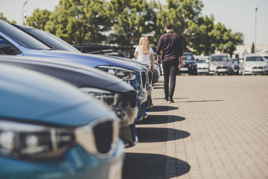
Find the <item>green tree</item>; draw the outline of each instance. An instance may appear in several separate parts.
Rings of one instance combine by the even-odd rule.
[[[254,41],[253,43],[252,41],[251,52],[252,53],[254,53],[255,49]]]
[[[214,17],[212,14],[210,17],[206,16],[204,18],[202,17],[197,20],[198,22],[196,23],[190,20],[188,24],[189,24],[188,30],[189,32],[189,43],[190,41],[189,47],[193,48],[195,53],[200,55],[201,54],[208,54],[212,53],[215,49],[215,48],[216,47],[212,46],[213,40],[212,42],[213,39],[211,31],[213,30],[214,26]]]
[[[72,44],[84,44],[85,42],[90,43],[100,42],[105,39],[105,36],[100,33],[108,29],[106,25],[108,19],[105,15],[104,10],[104,6],[105,4],[103,0],[61,0],[50,17],[50,21],[45,26],[46,31],[50,32],[54,34],[60,38]]]
[[[51,11],[49,11],[45,9],[46,10],[41,10],[41,12],[38,8],[36,9],[35,9],[31,17],[30,15],[26,20],[26,23],[27,25],[44,31],[45,30],[45,26],[48,21],[50,20],[49,17],[51,13]]]
[[[236,49],[236,45],[239,44],[243,43],[242,34],[243,33],[231,33],[231,29],[227,29],[224,24],[218,23],[215,26],[214,24],[214,29],[212,30],[213,38],[213,42],[212,46],[216,47],[217,50],[222,51],[223,47],[225,46],[228,48],[225,50],[225,53],[229,53],[231,56]]]
[[[16,21],[12,20],[13,21],[10,21],[6,18],[2,12],[0,12],[0,19],[4,21],[9,23],[16,24]]]
[[[112,30],[113,28],[113,32],[111,35],[114,40],[114,42],[121,46],[125,46],[128,48],[132,47],[134,44],[138,44],[139,38],[143,35],[141,34],[146,34],[150,32],[151,27],[150,23],[152,16],[148,13],[152,12],[146,0],[111,0],[111,1],[107,10],[110,16],[113,25]]]

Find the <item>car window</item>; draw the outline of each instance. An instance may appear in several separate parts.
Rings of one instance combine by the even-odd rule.
[[[246,57],[246,61],[263,61],[265,60],[261,57]]]
[[[49,50],[50,48],[33,37],[32,37],[26,33],[7,23],[3,21],[0,21],[0,31],[7,35],[11,38],[19,43],[24,46],[31,49],[44,50]]]
[[[228,57],[229,56],[212,56],[211,59],[211,61],[217,61],[226,62],[230,61]]]
[[[54,48],[54,49],[59,50],[74,52],[78,52],[81,53],[79,51],[64,41],[57,37],[49,33],[42,31],[41,31],[37,29],[32,28],[28,29],[24,29],[27,31],[38,38],[42,41]]]
[[[183,60],[194,60],[194,58],[193,54],[183,54]]]
[[[197,63],[207,63],[206,60],[197,60]]]
[[[17,55],[18,53],[1,37],[0,37],[0,55]]]
[[[233,61],[234,64],[239,64],[239,60],[235,59]]]

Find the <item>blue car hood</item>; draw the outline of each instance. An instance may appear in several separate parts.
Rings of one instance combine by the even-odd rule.
[[[114,66],[126,68],[134,71],[138,71],[142,68],[133,63],[125,62],[125,61],[97,55],[87,54],[69,52],[65,51],[51,50],[35,50],[26,48],[22,46],[19,46],[20,50],[22,51],[24,56],[47,57],[45,58],[47,58],[51,57],[66,61],[77,63],[84,65],[86,65],[94,68],[98,66]]]
[[[6,65],[0,65],[0,119],[12,119],[25,121],[53,123],[58,125],[73,126],[73,127],[85,125],[99,118],[116,118],[115,114],[94,98],[89,96],[72,86],[58,79],[32,71]]]

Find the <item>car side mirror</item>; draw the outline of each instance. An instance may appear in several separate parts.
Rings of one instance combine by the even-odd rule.
[[[206,60],[206,63],[209,63],[209,60]]]

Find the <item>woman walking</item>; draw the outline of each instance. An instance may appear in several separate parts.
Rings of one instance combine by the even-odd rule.
[[[135,51],[134,56],[137,57],[137,61],[140,61],[146,63],[152,71],[153,73],[154,71],[154,52],[152,48],[150,46],[148,37],[141,37],[139,41],[139,46],[137,46]]]

